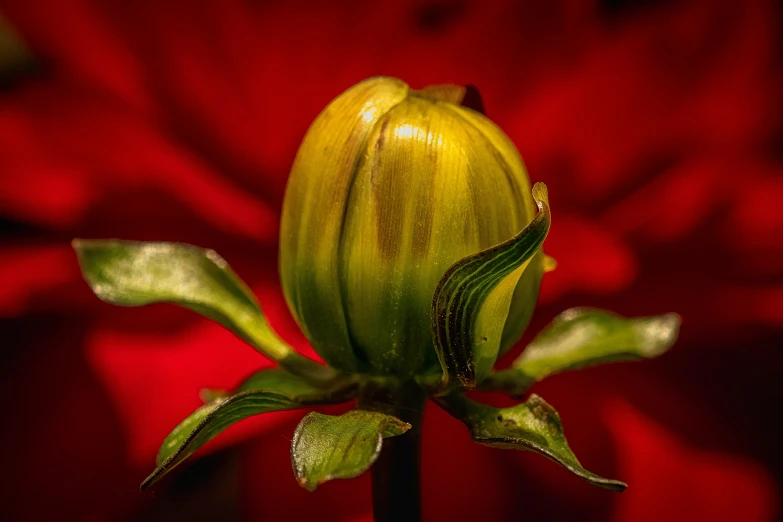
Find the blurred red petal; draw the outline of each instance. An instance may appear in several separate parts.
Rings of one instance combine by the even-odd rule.
[[[534,177],[549,182],[552,193],[570,193],[574,199],[568,202],[574,208],[586,208],[629,189],[670,162],[705,149],[709,153],[741,150],[768,132],[766,97],[758,94],[772,66],[771,44],[775,30],[762,2],[740,6],[734,3],[701,1],[639,9],[612,30],[598,32],[581,42],[580,52],[568,56],[571,63],[514,100],[515,106],[505,112],[513,116],[504,127],[518,145]]]
[[[602,228],[587,220],[567,215],[559,214],[555,205],[553,226],[544,246],[546,253],[557,260],[558,268],[544,277],[543,281],[541,299],[544,303],[550,302],[568,292],[586,291],[604,294],[616,292],[631,284],[637,273],[637,265],[635,254],[606,228]]]
[[[625,235],[642,228],[651,237],[657,241],[670,241],[679,239],[691,233],[706,220],[717,207],[725,203],[731,191],[730,180],[737,167],[729,163],[702,159],[688,162],[681,162],[663,172],[653,180],[608,209],[600,221],[610,229],[620,235]]]
[[[773,275],[783,275],[783,210],[783,171],[779,167],[763,173],[741,183],[737,183],[733,188],[731,208],[726,220],[726,229],[723,239],[726,245],[742,255],[740,261],[751,269]]]
[[[0,249],[0,316],[16,316],[25,312],[35,296],[53,288],[80,279],[75,256],[69,246],[36,246]]]
[[[3,331],[4,355],[13,362],[0,368],[0,392],[7,398],[3,413],[12,421],[4,424],[1,455],[5,476],[2,513],[4,520],[25,521],[52,520],[68,521],[86,520],[99,514],[110,514],[112,519],[120,519],[133,504],[137,495],[131,470],[123,460],[122,447],[123,432],[99,383],[84,360],[81,352],[85,323],[67,318],[27,316]],[[101,494],[90,494],[85,501],[86,492],[97,492]]]
[[[764,286],[725,286],[714,289],[706,302],[710,303],[707,308],[713,321],[729,324],[767,324],[771,326],[783,327],[783,285],[766,285]]]
[[[183,142],[196,149],[217,169],[237,176],[245,186],[261,192],[260,197],[268,203],[281,200],[285,184],[285,176],[302,135],[319,110],[347,84],[340,82],[330,87],[319,80],[319,89],[314,89],[307,73],[314,68],[329,76],[342,65],[327,58],[323,47],[329,49],[332,39],[350,29],[350,24],[330,24],[323,17],[328,8],[320,9],[314,5],[307,9],[287,4],[249,4],[228,1],[217,4],[193,4],[185,11],[174,4],[156,4],[140,10],[137,5],[116,3],[109,14],[119,33],[143,60],[153,90],[161,104],[161,117]],[[319,40],[319,46],[302,43],[302,33]],[[176,27],[177,38],[170,38],[172,27]],[[294,23],[298,31],[288,30]]]
[[[55,71],[65,77],[92,88],[99,87],[138,107],[144,107],[149,103],[141,74],[141,64],[130,49],[118,38],[116,32],[112,31],[101,11],[85,0],[74,0],[65,4],[55,1],[44,1],[33,3],[4,0],[0,4],[0,9],[29,45],[36,56],[54,64]]]
[[[761,466],[747,459],[729,454],[695,448],[680,440],[672,433],[618,399],[605,408],[605,418],[617,444],[620,475],[629,484],[629,488],[617,501],[613,518],[614,522],[681,521],[708,520],[712,522],[770,522],[776,519],[778,507],[774,480]]]
[[[0,106],[0,147],[4,152],[0,157],[0,210],[5,216],[57,228],[65,228],[74,225],[82,215],[85,208],[97,198],[99,192],[77,166],[65,165],[52,159],[52,153],[43,146],[37,136],[36,125],[31,119],[6,99]]]
[[[0,192],[13,208],[21,209],[35,221],[41,218],[60,227],[72,225],[85,214],[98,195],[109,197],[112,193],[142,186],[153,187],[186,204],[204,220],[228,232],[239,233],[261,240],[277,238],[277,213],[214,171],[199,158],[157,128],[155,122],[146,119],[113,100],[63,85],[57,91],[43,86],[29,89],[17,97],[7,99],[0,107],[0,147],[6,151],[0,162],[5,171],[0,179]]]

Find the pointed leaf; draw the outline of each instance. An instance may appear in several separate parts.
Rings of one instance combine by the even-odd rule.
[[[157,457],[158,466],[142,484],[140,488],[145,489],[153,484],[191,455],[199,448],[231,425],[248,417],[262,413],[295,409],[309,405],[342,402],[352,397],[355,388],[350,381],[335,382],[331,387],[325,388],[316,387],[301,378],[278,369],[270,369],[261,371],[245,381],[234,395],[226,397],[212,391],[213,400],[195,411],[177,426],[172,431],[164,440]]]
[[[180,423],[165,439],[159,451],[157,459],[158,466],[141,484],[142,491],[152,485],[196,451],[201,446],[235,423],[248,417],[262,413],[294,409],[300,406],[297,402],[283,395],[259,390],[251,390],[226,398],[219,398],[201,407]]]
[[[84,276],[96,296],[111,304],[131,307],[163,302],[181,305],[220,323],[255,347],[260,352],[297,373],[318,373],[319,365],[297,354],[282,340],[269,327],[253,294],[216,252],[184,244],[160,242],[142,242],[111,240],[77,240],[72,241]]]
[[[339,478],[352,478],[366,471],[377,458],[381,450],[383,438],[400,435],[406,432],[411,426],[395,417],[381,413],[361,410],[354,410],[340,416],[331,416],[313,412],[304,417],[296,429],[292,443],[291,452],[292,463],[296,479],[302,487],[312,491],[325,482]]]
[[[516,285],[529,262],[540,248],[549,230],[551,219],[546,186],[538,182],[533,188],[533,196],[539,208],[539,213],[521,233],[506,242],[458,261],[448,269],[440,281],[434,294],[432,315],[434,344],[444,371],[444,380],[447,387],[458,383],[464,388],[471,389],[490,372],[499,351],[503,331]]]
[[[585,469],[579,462],[567,443],[559,415],[555,409],[540,397],[534,394],[524,403],[508,408],[496,408],[476,402],[459,395],[453,394],[436,400],[447,411],[464,422],[468,428],[474,441],[482,444],[501,449],[531,450],[556,462],[578,476],[597,486],[616,491],[622,491],[628,486],[623,482],[601,477]]]
[[[672,347],[679,333],[680,317],[672,313],[662,315],[636,318],[625,318],[609,311],[587,308],[575,308],[564,311],[532,341],[513,364],[511,369],[501,371],[492,375],[483,383],[482,388],[505,391],[515,395],[521,394],[534,383],[554,374],[599,364],[657,357]]]

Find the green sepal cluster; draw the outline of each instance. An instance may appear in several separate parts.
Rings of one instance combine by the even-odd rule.
[[[553,407],[535,394],[513,408],[494,408],[465,398],[464,391],[472,388],[506,393],[521,398],[533,384],[553,374],[603,363],[655,357],[670,349],[677,337],[680,320],[676,314],[628,319],[606,311],[584,308],[565,311],[535,338],[508,370],[492,371],[492,365],[504,341],[511,299],[528,264],[545,259],[540,249],[551,223],[546,187],[537,183],[532,192],[540,212],[524,230],[510,240],[457,262],[445,273],[433,298],[432,332],[442,372],[415,375],[415,382],[444,409],[465,423],[475,441],[493,447],[534,451],[551,459],[593,484],[620,492],[626,484],[597,476],[583,468],[568,446],[559,416]],[[343,402],[379,391],[409,385],[392,375],[347,373],[300,356],[271,329],[251,291],[216,252],[176,243],[152,243],[110,240],[75,240],[73,244],[85,278],[96,295],[107,302],[125,307],[167,302],[188,308],[225,326],[279,366],[253,374],[232,391],[206,390],[206,403],[175,427],[162,444],[154,471],[141,486],[149,487],[228,427],[252,415]],[[369,468],[380,453],[384,437],[404,436],[410,425],[390,414],[360,409],[335,417],[310,412],[297,427],[291,450],[294,475],[302,486],[311,490],[330,479],[354,477]]]
[[[84,276],[94,293],[103,301],[120,306],[141,306],[158,303],[169,303],[185,307],[221,324],[244,340],[259,352],[277,363],[279,367],[260,371],[239,384],[232,394],[217,390],[204,390],[202,394],[206,403],[180,422],[164,440],[157,457],[157,467],[141,485],[142,490],[150,487],[214,437],[235,423],[257,414],[303,408],[315,405],[340,403],[355,398],[358,388],[358,379],[304,357],[296,352],[275,333],[268,324],[254,295],[216,252],[189,245],[163,242],[142,242],[111,240],[74,240],[73,245]]]

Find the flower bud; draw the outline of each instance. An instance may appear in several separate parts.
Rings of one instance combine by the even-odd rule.
[[[531,197],[530,185],[522,160],[510,139],[483,115],[458,104],[465,90],[451,86],[438,86],[416,91],[398,79],[379,77],[360,82],[333,100],[312,124],[300,148],[289,179],[282,213],[280,267],[283,289],[289,307],[315,350],[330,364],[346,371],[410,376],[439,364],[433,346],[431,319],[433,295],[439,280],[450,266],[461,259],[512,238],[532,220],[536,208]],[[518,282],[503,333],[502,352],[520,336],[532,313],[544,267],[544,256],[540,251]]]

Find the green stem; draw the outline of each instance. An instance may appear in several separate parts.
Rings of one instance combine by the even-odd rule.
[[[421,522],[420,458],[423,414],[426,397],[421,388],[411,381],[396,390],[391,390],[366,386],[359,399],[359,407],[396,416],[413,427],[403,435],[385,439],[381,453],[371,469],[372,475],[373,509],[375,522]]]

